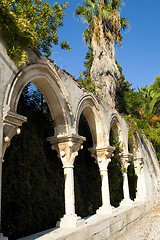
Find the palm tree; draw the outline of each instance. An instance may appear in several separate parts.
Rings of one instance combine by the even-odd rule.
[[[128,22],[128,20],[124,18],[120,18],[120,7],[123,2],[122,0],[84,0],[84,4],[79,4],[75,10],[75,14],[81,17],[83,21],[87,22],[88,26],[82,35],[84,35],[85,43],[93,48],[94,59],[91,70],[91,76],[93,81],[95,82],[96,92],[102,94],[102,97],[108,100],[110,104],[114,105],[114,101],[116,85],[117,80],[120,76],[115,60],[114,43],[121,43],[123,38],[121,34],[121,29],[126,29]]]
[[[141,109],[139,109],[139,113],[141,116],[141,118],[147,119],[150,124],[154,126],[156,126],[157,122],[159,122],[160,108],[160,87],[156,89],[155,87],[154,89],[154,84],[153,84],[149,87],[144,87],[138,88],[141,95]],[[156,84],[156,79],[155,82]]]

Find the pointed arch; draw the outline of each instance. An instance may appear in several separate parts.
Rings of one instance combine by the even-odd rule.
[[[127,153],[128,153],[128,129],[126,123],[123,118],[121,118],[118,114],[114,113],[112,115],[111,113],[110,122],[110,132],[111,130],[112,129],[114,133],[118,135],[120,144],[121,151]]]
[[[72,125],[72,117],[70,105],[67,99],[68,99],[67,93],[64,86],[55,69],[51,65],[42,63],[37,63],[39,64],[34,64],[27,66],[21,71],[15,77],[10,85],[9,85],[5,95],[4,108],[13,112],[16,112],[20,96],[25,86],[31,81],[41,92],[45,98],[50,110],[52,118],[54,119],[55,129],[55,134],[63,134],[64,132],[68,132],[68,126]]]
[[[100,112],[100,108],[98,103],[96,99],[91,94],[87,94],[82,96],[79,101],[76,112],[76,118],[75,116],[76,122],[76,132],[78,133],[79,120],[82,113],[83,113],[89,125],[93,141],[93,145],[96,146],[100,146],[104,145],[104,130],[103,123]]]

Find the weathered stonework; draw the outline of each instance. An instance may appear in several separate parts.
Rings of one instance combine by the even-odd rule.
[[[14,135],[20,133],[20,127],[27,119],[17,113],[17,107],[20,96],[27,83],[32,82],[37,86],[44,96],[49,107],[55,125],[54,136],[48,139],[51,143],[53,149],[57,151],[63,164],[64,172],[66,179],[64,193],[65,191],[65,203],[66,211],[64,216],[59,223],[60,228],[50,230],[26,239],[34,239],[37,235],[39,239],[49,239],[60,240],[64,239],[87,240],[92,239],[96,240],[115,239],[128,228],[137,221],[152,207],[160,200],[160,171],[158,161],[154,149],[150,142],[139,137],[136,148],[134,150],[132,160],[128,150],[128,125],[116,110],[111,96],[114,96],[115,86],[112,86],[112,81],[109,75],[114,78],[119,76],[116,65],[112,62],[110,57],[100,56],[99,62],[93,62],[98,66],[104,68],[103,61],[108,63],[107,75],[108,79],[108,83],[107,91],[110,91],[110,95],[106,92],[101,100],[86,90],[69,74],[65,70],[59,69],[42,56],[37,56],[34,52],[29,51],[30,63],[20,68],[7,56],[4,40],[0,39],[0,161],[0,179],[2,178],[2,163],[5,158],[5,151]],[[75,157],[85,138],[78,135],[78,124],[82,112],[87,119],[91,132],[93,141],[93,145],[90,150],[94,156],[99,166],[100,174],[102,177],[102,206],[95,215],[85,220],[77,216],[75,211],[74,190],[74,163]],[[119,133],[119,139],[121,143],[121,149],[122,167],[124,171],[124,200],[119,208],[115,209],[110,205],[107,168],[114,150],[110,143],[110,132],[111,128]],[[127,168],[130,160],[134,161],[135,166],[135,170],[138,176],[137,193],[137,197],[134,202],[130,200],[128,189]],[[94,76],[100,80],[105,76]],[[0,239],[5,239],[1,233]],[[0,193],[0,202],[1,200],[1,191]],[[0,180],[0,188],[2,184]]]

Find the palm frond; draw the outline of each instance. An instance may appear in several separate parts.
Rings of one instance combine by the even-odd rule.
[[[104,5],[107,6],[109,5],[109,1],[108,0],[104,0]]]
[[[85,0],[84,2],[86,6],[86,7],[90,7],[90,8],[94,9],[97,4],[98,4],[97,0]]]
[[[104,19],[108,19],[111,15],[111,13],[110,8],[104,7],[100,10],[100,16]]]
[[[112,10],[116,10],[120,11],[120,7],[123,3],[123,0],[111,0],[109,4],[110,6],[111,4]]]
[[[160,103],[160,93],[157,93],[149,104],[149,113],[148,111],[149,114],[153,113],[154,109],[154,107],[159,101]]]
[[[121,18],[121,27],[124,31],[129,25],[129,20],[125,18]]]
[[[78,5],[75,11],[75,15],[79,15],[83,21],[87,22],[88,24],[88,31],[84,32],[84,36],[88,36],[88,32],[90,32],[91,34],[91,29],[92,27],[92,37],[94,32],[94,27],[100,23],[95,24],[91,24],[95,22],[95,18],[102,22],[104,31],[104,35],[106,31],[106,35],[110,40],[115,42],[116,43],[120,43],[124,39],[123,38],[120,31],[125,29],[128,25],[128,20],[124,18],[120,19],[120,7],[123,3],[123,0],[83,0],[84,3]]]
[[[91,41],[92,34],[91,31],[88,29],[86,29],[83,33],[84,38],[86,46],[87,45],[91,43]]]
[[[74,15],[80,16],[82,19],[82,20],[87,22],[88,23],[89,23],[94,15],[93,10],[83,5],[81,5],[79,4],[75,10],[74,13]]]

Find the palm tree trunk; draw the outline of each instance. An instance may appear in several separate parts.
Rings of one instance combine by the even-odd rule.
[[[91,69],[91,77],[95,85],[95,87],[96,93],[108,103],[113,106],[115,106],[115,98],[116,86],[117,82],[120,77],[120,75],[119,71],[115,62],[115,56],[114,43],[112,39],[112,36],[108,37],[104,36],[103,25],[102,20],[100,19],[95,19],[95,26],[91,44],[92,44],[94,59]]]

